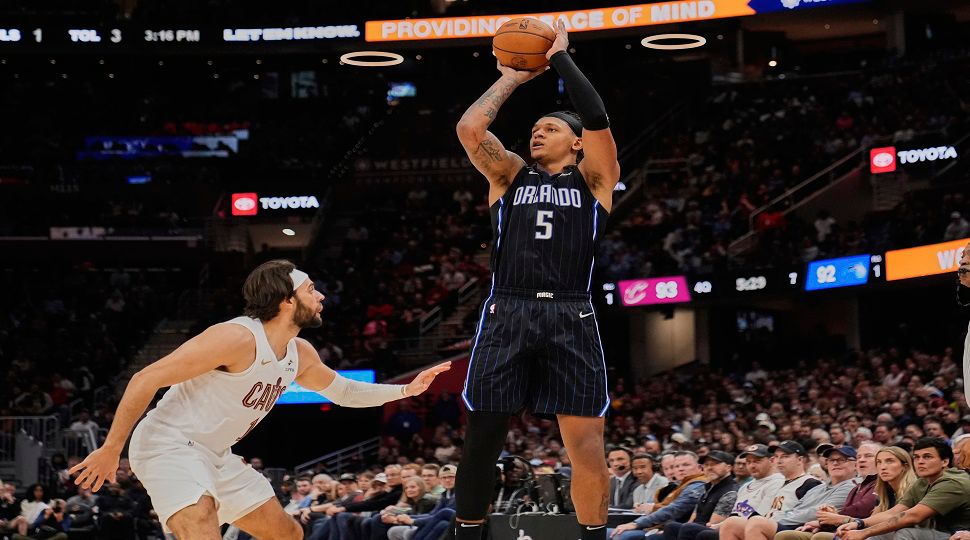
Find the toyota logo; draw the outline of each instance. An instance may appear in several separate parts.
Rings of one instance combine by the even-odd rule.
[[[237,210],[245,212],[251,210],[256,207],[256,201],[251,198],[239,198],[234,202],[234,206]]]
[[[881,167],[886,167],[891,165],[894,160],[894,156],[887,152],[881,152],[872,157],[872,162],[874,166]]]

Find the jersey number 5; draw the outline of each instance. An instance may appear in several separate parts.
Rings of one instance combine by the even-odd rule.
[[[534,238],[543,240],[552,238],[552,230],[553,226],[552,221],[553,215],[553,211],[538,211],[537,214],[536,224],[537,230]]]

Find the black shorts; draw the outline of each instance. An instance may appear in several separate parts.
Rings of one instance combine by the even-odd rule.
[[[462,397],[468,410],[516,413],[525,408],[536,414],[602,417],[608,410],[610,402],[607,390],[606,367],[595,313],[588,293],[526,291],[497,289],[485,301],[474,341]]]

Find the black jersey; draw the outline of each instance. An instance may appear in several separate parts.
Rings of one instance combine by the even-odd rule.
[[[596,245],[603,233],[608,213],[590,191],[577,166],[569,166],[562,173],[550,175],[535,166],[526,166],[519,171],[507,191],[491,208],[492,224],[495,237],[491,263],[495,288],[552,293],[590,291]]]

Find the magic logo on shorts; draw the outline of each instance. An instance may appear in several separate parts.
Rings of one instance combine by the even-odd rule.
[[[287,387],[281,384],[283,379],[278,377],[275,384],[269,383],[257,382],[253,386],[242,400],[242,404],[247,408],[259,410],[269,411],[275,404],[280,395],[285,391]]]

